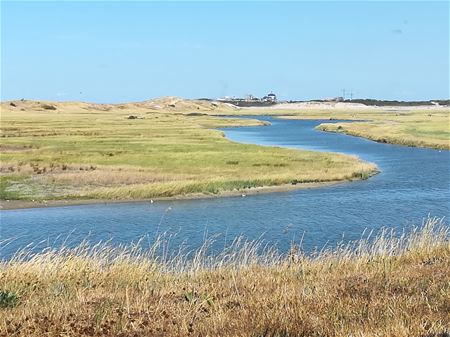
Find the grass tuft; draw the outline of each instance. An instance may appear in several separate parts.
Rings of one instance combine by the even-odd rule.
[[[0,308],[12,308],[18,305],[19,301],[19,298],[17,294],[9,291],[1,290],[0,293]]]

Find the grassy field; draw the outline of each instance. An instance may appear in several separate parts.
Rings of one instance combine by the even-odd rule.
[[[446,337],[450,332],[450,252],[449,229],[437,219],[430,219],[425,226],[400,236],[388,231],[381,232],[374,241],[363,240],[306,256],[295,246],[286,254],[280,254],[272,249],[261,250],[263,244],[237,241],[215,257],[205,255],[207,244],[188,259],[182,254],[168,258],[158,258],[155,253],[160,247],[158,243],[148,251],[141,251],[135,247],[120,248],[103,245],[82,245],[75,249],[64,248],[45,251],[34,255],[20,254],[9,262],[0,262],[0,336],[168,336],[262,336],[385,337]]]
[[[334,108],[310,108],[306,107],[302,109],[285,109],[279,110],[275,109],[246,109],[247,114],[261,114],[290,115],[281,118],[354,120],[359,122],[332,123],[324,123],[317,128],[324,131],[338,132],[370,139],[378,142],[391,143],[409,146],[442,149],[450,149],[450,108],[444,107],[427,109],[419,107],[408,108],[388,107],[379,108],[367,107],[363,108],[353,107],[343,108],[342,106]],[[244,113],[243,109],[237,113]]]
[[[215,128],[229,126],[262,125],[258,120],[225,119],[206,115],[206,113],[225,114],[235,112],[233,107],[211,103],[167,99],[157,101],[119,105],[96,105],[85,103],[63,103],[20,101],[2,103],[0,148],[1,154],[0,198],[4,200],[100,199],[138,199],[205,194],[215,195],[225,191],[240,191],[255,187],[348,180],[366,178],[376,171],[375,166],[348,156],[240,144],[229,141]]]

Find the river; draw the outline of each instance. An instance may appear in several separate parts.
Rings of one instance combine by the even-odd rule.
[[[337,152],[354,155],[378,165],[381,172],[368,180],[345,183],[328,187],[248,196],[192,200],[103,204],[11,210],[0,211],[0,232],[2,240],[13,238],[2,244],[0,250],[1,258],[8,258],[17,250],[32,242],[36,250],[48,245],[56,246],[62,243],[72,246],[87,238],[91,242],[110,240],[114,244],[129,244],[145,236],[144,242],[152,242],[157,235],[165,232],[168,239],[168,249],[177,249],[183,245],[190,248],[199,247],[207,237],[217,236],[213,249],[220,249],[240,234],[249,240],[261,239],[283,251],[289,248],[292,242],[301,241],[306,251],[343,241],[359,239],[364,231],[390,227],[402,230],[414,224],[419,225],[429,216],[442,217],[447,224],[450,211],[450,151],[406,147],[388,144],[382,144],[361,138],[315,130],[315,126],[325,121],[317,120],[285,120],[262,116],[257,118],[272,122],[268,127],[246,127],[222,129],[228,138],[238,142],[312,150]]]

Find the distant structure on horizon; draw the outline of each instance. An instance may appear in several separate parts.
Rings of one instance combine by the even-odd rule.
[[[324,101],[329,102],[343,102],[345,101],[344,97],[340,96],[337,97],[325,98]]]
[[[240,107],[261,106],[267,106],[275,104],[278,102],[276,95],[272,91],[265,96],[261,98],[256,97],[251,94],[247,95],[245,98],[231,97],[224,97],[216,100],[220,102],[229,103]]]
[[[277,96],[272,92],[271,91],[268,95],[263,97],[262,100],[262,101],[276,103],[277,101]]]

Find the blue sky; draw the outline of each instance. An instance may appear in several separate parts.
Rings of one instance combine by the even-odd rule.
[[[261,96],[273,90],[281,99],[315,99],[341,95],[344,88],[358,97],[385,99],[414,100],[449,97],[449,2],[194,2],[1,2],[1,99],[79,100],[97,102],[114,102],[137,101],[160,96],[179,96],[188,98],[254,95]]]

